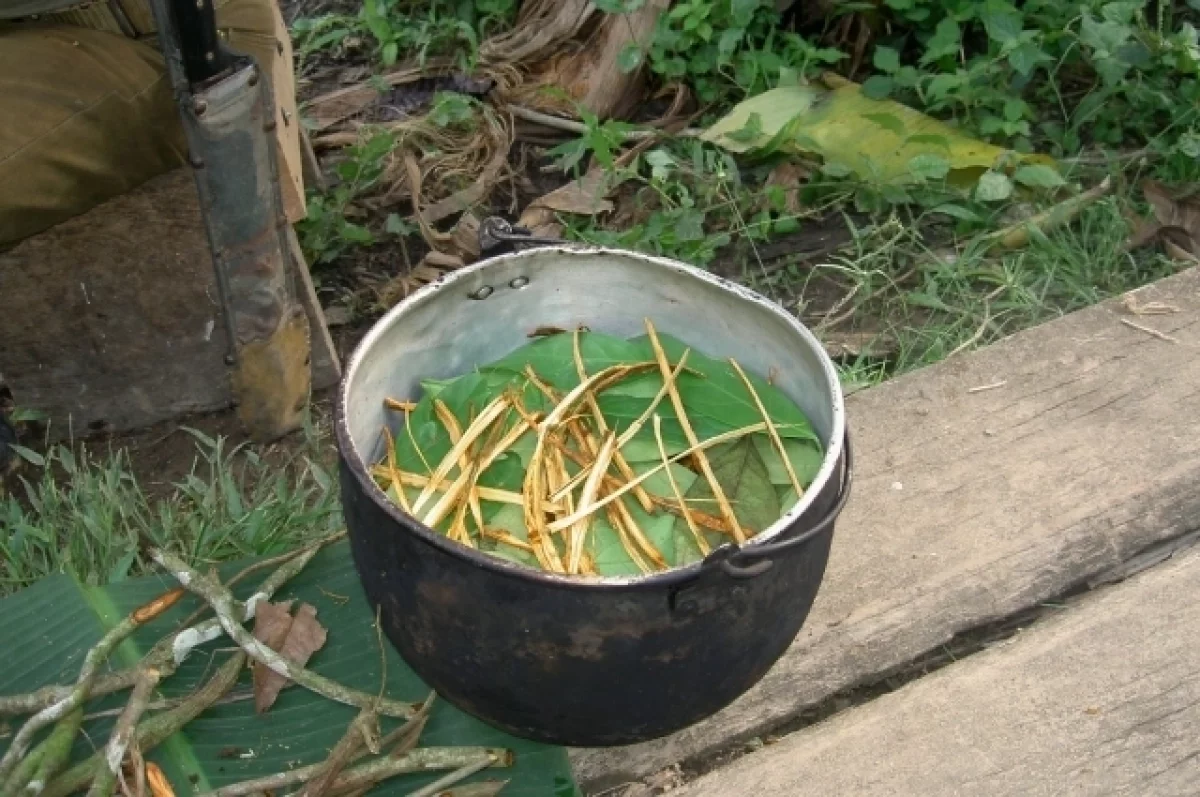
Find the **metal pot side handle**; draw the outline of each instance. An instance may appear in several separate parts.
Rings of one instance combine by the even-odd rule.
[[[846,505],[851,492],[853,476],[853,457],[849,434],[846,429],[844,440],[843,475],[838,495],[832,507],[813,527],[806,530],[796,537],[778,542],[759,546],[736,548],[721,559],[719,565],[723,572],[735,580],[753,578],[767,572],[774,564],[773,557],[783,552],[803,545],[813,538],[827,531],[834,523]]]

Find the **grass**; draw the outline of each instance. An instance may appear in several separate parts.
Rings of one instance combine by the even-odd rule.
[[[22,481],[21,489],[0,498],[0,595],[8,594],[52,573],[68,573],[91,585],[118,582],[152,567],[139,553],[146,544],[159,545],[200,564],[281,552],[340,529],[342,524],[335,483],[317,457],[328,458],[328,451],[311,432],[306,445],[282,462],[269,461],[249,446],[228,447],[227,440],[188,430],[196,439],[196,456],[190,472],[162,497],[153,497],[134,476],[129,455],[124,449],[96,455],[83,446],[54,445],[45,454],[46,466]]]
[[[921,367],[1134,289],[1176,272],[1180,266],[1163,256],[1124,251],[1125,234],[1119,199],[1108,198],[1085,210],[1075,224],[1036,239],[1026,248],[997,257],[978,247],[957,252],[930,250],[917,229],[905,228],[881,241],[878,235],[865,235],[856,240],[853,252],[790,275],[801,298],[806,284],[830,271],[847,290],[848,304],[839,312],[867,320],[876,337],[867,339],[883,356],[856,358],[847,363],[854,384],[874,384],[891,376]],[[818,325],[817,334],[836,339],[839,335]],[[755,283],[751,270],[745,281]]]

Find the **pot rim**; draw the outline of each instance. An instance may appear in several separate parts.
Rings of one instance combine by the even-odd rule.
[[[626,586],[650,587],[691,581],[720,563],[713,560],[716,553],[725,549],[748,550],[774,541],[804,515],[834,476],[844,455],[846,421],[843,395],[834,364],[814,334],[775,302],[739,284],[676,260],[618,248],[573,245],[541,246],[488,258],[454,271],[421,288],[397,304],[371,327],[355,348],[344,369],[335,397],[334,428],[338,453],[365,494],[403,528],[434,547],[486,569],[552,586],[584,590],[600,590]],[[750,301],[779,318],[810,345],[816,354],[830,389],[832,425],[822,465],[799,501],[773,524],[741,545],[725,544],[704,560],[661,572],[631,576],[585,577],[551,573],[492,556],[452,541],[401,510],[375,482],[350,433],[345,413],[349,389],[361,361],[400,314],[500,263],[551,252],[565,257],[607,255],[636,259],[654,267],[681,272]]]

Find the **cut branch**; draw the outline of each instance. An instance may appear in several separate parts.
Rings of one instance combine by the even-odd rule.
[[[377,704],[379,714],[403,718],[411,717],[416,708],[411,704],[388,699],[378,699],[374,696],[345,686],[295,664],[260,642],[242,626],[232,595],[220,584],[190,567],[178,556],[159,549],[150,549],[151,558],[166,569],[187,589],[203,599],[212,606],[222,627],[232,640],[252,658],[277,673],[327,698],[362,709]]]

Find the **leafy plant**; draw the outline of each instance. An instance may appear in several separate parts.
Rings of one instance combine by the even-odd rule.
[[[340,257],[347,249],[374,243],[377,237],[368,227],[350,220],[349,213],[358,198],[375,186],[384,173],[385,161],[396,145],[395,135],[386,132],[375,134],[365,142],[347,149],[345,158],[335,169],[340,182],[327,193],[309,191],[306,217],[296,225],[301,244],[310,263],[327,263]]]
[[[364,0],[357,15],[331,14],[296,20],[291,27],[301,57],[345,45],[348,40],[368,40],[373,43],[373,53],[383,66],[391,66],[402,59],[411,59],[423,64],[430,57],[436,55],[454,55],[465,70],[473,65],[481,39],[508,26],[515,15],[517,0],[473,0],[465,3],[445,0],[416,4],[403,0]]]
[[[547,155],[558,159],[557,164],[565,172],[573,172],[578,176],[586,165],[584,160],[590,152],[597,163],[607,169],[613,169],[616,154],[625,142],[626,134],[633,129],[631,125],[613,120],[601,122],[595,114],[582,106],[577,109],[586,130],[580,137],[561,144],[548,151]]]
[[[685,80],[705,102],[755,93],[837,63],[846,56],[839,49],[816,46],[800,35],[779,29],[780,18],[774,3],[767,0],[680,0],[659,17],[647,53],[632,43],[621,53],[620,66],[628,72],[647,61],[652,71],[666,80]],[[606,0],[596,6],[609,13],[628,13],[642,6],[645,0]]]
[[[1194,121],[1200,90],[1195,26],[1179,18],[1173,3],[1157,3],[1155,20],[1146,19],[1147,2],[1109,2],[1101,0],[1070,4],[1039,0],[1017,4],[1003,0],[885,0],[884,6],[894,20],[893,35],[877,43],[872,61],[877,73],[864,81],[864,91],[875,98],[893,95],[933,113],[949,113],[984,136],[1028,152],[1044,137],[1061,152],[1072,152],[1089,143],[1110,145],[1158,139],[1184,109],[1184,125]]]

